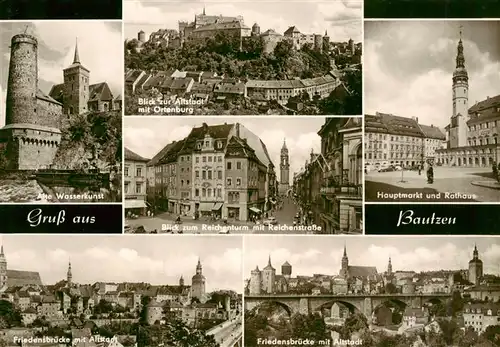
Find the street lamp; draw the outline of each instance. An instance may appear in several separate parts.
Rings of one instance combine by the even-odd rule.
[[[404,180],[404,168],[403,159],[401,162],[401,178],[400,183],[406,183],[408,182]],[[406,152],[402,152],[405,153],[406,158],[408,158],[409,153],[408,150]]]

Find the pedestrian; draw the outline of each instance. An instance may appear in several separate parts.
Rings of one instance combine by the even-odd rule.
[[[432,184],[434,179],[434,173],[432,164],[429,164],[429,166],[427,172],[427,179],[429,184]]]
[[[422,165],[420,163],[418,166],[418,174],[420,177],[422,169]]]

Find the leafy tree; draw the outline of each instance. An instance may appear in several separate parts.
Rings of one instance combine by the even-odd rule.
[[[113,304],[103,299],[99,301],[99,302],[94,308],[94,313],[99,314],[105,314],[113,312]]]
[[[496,345],[500,347],[500,325],[496,325],[492,326],[488,326],[483,333],[482,336],[484,338]]]
[[[359,312],[355,312],[347,317],[340,331],[341,338],[347,338],[351,337],[353,333],[364,330],[368,328],[368,320],[363,314]]]
[[[11,302],[4,300],[0,300],[0,326],[5,329],[6,328],[17,327],[22,325],[22,317],[19,311],[15,309]]]
[[[385,286],[385,293],[388,294],[392,294],[397,292],[397,287],[392,283],[387,283]]]

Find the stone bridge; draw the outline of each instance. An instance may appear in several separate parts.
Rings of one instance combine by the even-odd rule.
[[[452,293],[421,293],[417,294],[342,294],[336,295],[332,294],[312,295],[288,294],[250,295],[245,295],[244,300],[245,310],[251,310],[259,306],[265,302],[272,302],[284,308],[290,316],[296,313],[307,314],[319,311],[325,307],[330,307],[335,303],[341,304],[349,308],[352,313],[358,311],[362,313],[371,321],[372,314],[378,308],[387,303],[392,303],[404,308],[408,307],[416,308],[420,308],[427,303],[442,303],[451,299]]]

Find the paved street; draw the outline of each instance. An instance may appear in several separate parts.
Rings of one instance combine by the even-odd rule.
[[[216,341],[222,346],[232,346],[238,338],[241,338],[242,332],[241,317],[232,321],[228,321],[223,323],[216,327],[208,331],[208,335],[213,335]]]
[[[500,189],[490,188],[474,185],[477,184],[488,183],[492,184],[496,181],[492,178],[491,168],[472,168],[440,167],[436,166],[434,172],[434,184],[428,184],[424,170],[420,176],[417,171],[371,172],[365,175],[365,199],[368,201],[424,201],[447,202],[471,201],[494,202],[500,201]],[[411,195],[409,196],[398,194],[400,193]]]
[[[190,217],[182,216],[182,224],[175,224],[176,215],[167,212],[151,217],[142,217],[135,219],[126,219],[126,232],[132,232],[128,229],[135,229],[142,226],[146,232],[151,232],[155,230],[159,233],[207,234],[215,234],[222,233],[223,225],[220,221],[214,222],[207,219],[194,220]],[[270,214],[275,216],[279,224],[272,227],[269,227],[261,224],[257,225],[251,222],[228,221],[229,234],[304,234],[308,233],[313,234],[314,230],[297,227],[293,229],[293,221],[298,208],[291,200],[285,199],[283,209]]]

